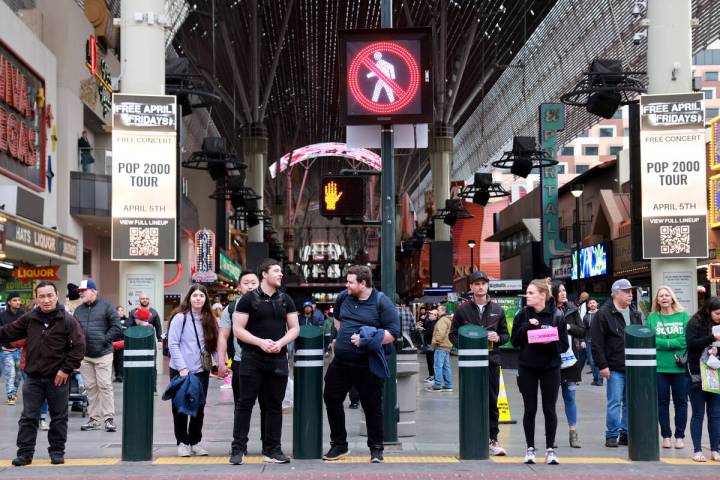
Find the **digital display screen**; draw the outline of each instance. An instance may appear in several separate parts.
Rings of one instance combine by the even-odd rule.
[[[581,279],[590,278],[610,273],[609,264],[608,246],[604,243],[601,243],[573,251],[572,260],[572,280],[578,280],[578,270]]]
[[[320,194],[320,207],[321,215],[328,217],[335,217],[358,218],[363,217],[365,213],[365,198],[366,184],[363,177],[355,176],[327,176],[322,179]]]

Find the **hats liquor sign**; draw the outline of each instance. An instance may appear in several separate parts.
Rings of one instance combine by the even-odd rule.
[[[36,191],[43,191],[45,187],[45,154],[47,122],[45,116],[45,81],[0,40],[0,172]]]

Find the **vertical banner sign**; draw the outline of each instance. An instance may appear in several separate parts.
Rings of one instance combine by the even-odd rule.
[[[177,117],[175,96],[113,94],[113,129],[112,136],[113,152],[112,175],[112,260],[153,261],[175,261],[177,254],[176,234],[177,212],[176,196],[177,184]]]
[[[640,99],[641,121],[642,216],[643,258],[706,258],[708,254],[707,206],[706,183],[704,108],[703,92],[686,94],[644,95]]]
[[[195,253],[194,272],[192,276],[192,280],[199,283],[212,283],[218,280],[215,271],[215,259],[216,237],[213,231],[206,229],[201,229],[196,232],[194,237],[195,247]]]
[[[558,165],[540,169],[542,200],[542,240],[544,252],[544,261],[547,268],[552,268],[552,259],[570,255],[570,250],[568,246],[560,242],[559,235],[558,204]],[[555,159],[557,147],[557,132],[564,130],[564,104],[541,104],[539,108],[540,124],[540,140],[543,148],[551,155]]]
[[[711,140],[710,147],[710,166],[713,171],[720,170],[720,116],[715,118],[710,121]]]

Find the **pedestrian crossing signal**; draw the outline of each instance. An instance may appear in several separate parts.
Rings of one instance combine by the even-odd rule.
[[[322,179],[320,194],[320,205],[321,215],[328,217],[362,218],[365,213],[365,182],[364,178],[357,176],[329,176]]]

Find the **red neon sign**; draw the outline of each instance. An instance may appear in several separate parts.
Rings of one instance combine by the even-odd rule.
[[[89,60],[90,70],[93,76],[96,74],[98,69],[97,52],[97,41],[95,36],[91,35],[89,38]]]
[[[420,85],[420,69],[416,60],[408,50],[394,42],[380,41],[371,44],[365,47],[353,58],[348,71],[348,86],[350,94],[364,109],[372,113],[388,115],[399,112],[414,100],[418,94]],[[407,85],[400,85],[397,81],[397,75],[393,63],[383,58],[389,53],[392,61],[394,57],[400,59],[403,65],[396,65],[408,71],[408,78]],[[361,74],[366,78],[376,77],[377,81],[373,85],[373,92],[365,92],[359,83]]]

